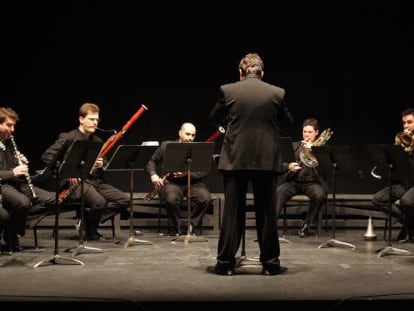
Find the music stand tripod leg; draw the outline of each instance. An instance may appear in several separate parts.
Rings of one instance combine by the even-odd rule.
[[[56,192],[55,203],[55,214],[54,237],[54,255],[51,259],[41,260],[32,267],[35,268],[50,265],[60,264],[64,264],[71,265],[69,264],[80,265],[85,265],[82,261],[72,258],[62,257],[59,255],[59,225],[60,207],[58,201],[59,197],[58,196],[59,187],[58,186],[59,182],[58,173],[58,168],[59,162],[57,162],[55,170],[56,180],[56,186],[55,194]]]
[[[334,239],[331,239],[326,242],[322,244],[317,248],[319,249],[329,247],[344,246],[349,247],[353,249],[356,249],[356,246],[350,243],[345,242]]]
[[[85,253],[101,253],[105,252],[100,248],[87,246],[84,245],[84,231],[83,224],[85,223],[84,208],[83,203],[81,203],[81,223],[79,231],[80,237],[78,246],[66,249],[65,251],[68,252],[72,252],[71,257],[74,257],[80,254]],[[81,187],[83,187],[83,181],[81,181]],[[81,191],[82,191],[83,194],[83,188]]]
[[[292,242],[286,238],[285,237],[287,230],[287,214],[286,203],[283,208],[284,214],[283,221],[283,225],[282,234],[279,238],[279,242],[291,244]]]
[[[356,250],[356,246],[350,243],[345,242],[337,240],[335,234],[336,236],[336,192],[337,174],[338,165],[337,158],[334,154],[333,150],[324,149],[327,147],[322,145],[322,150],[329,151],[324,154],[329,154],[329,159],[322,163],[331,163],[330,171],[332,175],[332,198],[333,196],[332,205],[332,238],[326,242],[319,245],[317,249],[332,247],[342,246],[349,247]],[[335,151],[340,154],[346,154],[346,148],[341,151]]]
[[[411,252],[407,250],[396,248],[392,246],[392,208],[393,204],[392,199],[392,181],[394,177],[393,173],[395,166],[396,160],[391,158],[391,161],[387,163],[388,167],[388,190],[389,188],[388,197],[388,218],[387,216],[388,234],[387,241],[388,245],[384,248],[379,250],[377,257],[378,258],[388,255],[395,255],[412,256]],[[388,155],[393,155],[392,150],[390,150]],[[405,152],[401,152],[402,149],[397,151],[406,155]],[[409,171],[408,169],[404,169],[404,171]],[[406,164],[407,168],[410,164]]]
[[[172,239],[174,241],[181,241],[185,244],[192,242],[208,242],[208,239],[194,235],[192,232],[191,215],[191,173],[193,168],[196,171],[209,171],[211,167],[212,154],[214,147],[214,143],[210,142],[201,143],[195,142],[190,143],[171,143],[167,144],[164,166],[165,171],[173,172],[176,171],[185,171],[187,175],[187,205],[188,219],[187,234],[183,236],[179,236]]]
[[[133,218],[134,218],[133,201],[133,194],[134,176],[134,172],[132,168],[130,171],[130,220],[129,237],[125,243],[123,248],[127,248],[130,246],[134,244],[139,244],[152,245],[153,243],[149,241],[145,240],[138,239],[134,237]]]
[[[184,242],[182,243],[187,244],[191,242],[208,242],[208,239],[207,239],[203,237],[197,236],[192,233],[191,214],[191,162],[191,158],[188,158],[187,161],[188,168],[187,169],[187,234],[181,236],[175,237],[171,240],[175,241]]]
[[[257,266],[259,259],[255,257],[248,257],[247,258],[245,248],[246,250],[246,240],[245,242],[246,234],[246,223],[244,218],[244,221],[245,225],[242,233],[241,248],[241,255],[238,257],[236,257],[236,261],[235,266],[236,268],[241,267]]]
[[[104,251],[100,248],[85,246],[84,243],[84,226],[85,222],[84,191],[84,185],[83,172],[81,175],[80,188],[81,186],[81,208],[80,206],[81,214],[81,219],[79,245],[76,247],[67,249],[66,251],[68,252],[72,252],[71,257],[74,257],[80,254],[85,253],[103,253]]]

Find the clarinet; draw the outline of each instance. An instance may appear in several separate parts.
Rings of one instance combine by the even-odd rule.
[[[18,149],[13,135],[11,135],[10,138],[14,151],[16,157],[19,165],[24,165],[27,164],[23,162],[21,156],[22,156],[19,150]],[[28,186],[31,192],[31,196],[34,200],[37,196],[34,190],[34,187],[29,173],[25,175],[25,178]]]

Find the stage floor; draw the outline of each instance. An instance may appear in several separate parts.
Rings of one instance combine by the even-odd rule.
[[[377,240],[369,242],[364,240],[365,229],[336,229],[336,240],[354,245],[355,249],[347,245],[317,248],[333,238],[331,231],[316,237],[300,238],[295,235],[295,228],[287,237],[291,243],[281,243],[281,263],[289,269],[286,274],[274,276],[260,275],[261,267],[255,260],[259,252],[254,229],[248,229],[246,236],[246,255],[254,260],[249,265],[238,268],[236,275],[230,277],[207,274],[206,268],[215,263],[218,233],[204,230],[202,237],[208,241],[192,241],[187,244],[180,241],[172,241],[172,237],[159,235],[156,231],[142,229],[144,235],[135,237],[153,244],[137,243],[125,248],[124,244],[129,235],[129,230],[121,230],[120,243],[104,242],[85,243],[85,247],[95,247],[101,249],[101,253],[91,252],[85,248],[81,253],[73,257],[64,249],[80,245],[75,230],[70,227],[60,231],[58,263],[34,268],[37,263],[54,258],[54,245],[50,228],[38,230],[40,250],[33,249],[34,241],[30,230],[21,240],[24,251],[0,256],[0,300],[1,304],[18,303],[40,303],[44,306],[51,306],[61,302],[75,304],[89,302],[101,311],[115,303],[122,305],[125,310],[161,310],[172,307],[174,303],[179,304],[181,310],[200,310],[223,307],[239,307],[259,304],[268,306],[277,305],[299,306],[303,304],[315,304],[322,310],[343,310],[356,304],[373,306],[377,304],[411,304],[414,300],[414,256],[400,255],[390,255],[378,257],[378,250],[390,245],[394,248],[414,252],[414,244],[385,243],[382,239],[382,230],[376,230]],[[79,260],[84,266],[71,261],[66,265],[66,258]],[[103,228],[102,233],[109,236],[110,232]]]

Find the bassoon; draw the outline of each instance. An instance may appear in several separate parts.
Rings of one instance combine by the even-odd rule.
[[[148,110],[148,109],[145,105],[141,105],[141,106],[136,112],[125,124],[120,131],[113,135],[104,143],[102,148],[97,158],[103,158],[114,146],[123,136],[126,132],[144,112]],[[80,180],[67,188],[61,191],[58,196],[58,203],[60,204],[64,202],[78,187],[80,184]]]
[[[225,129],[224,128],[220,126],[205,142],[211,142],[215,140],[220,135],[225,133]],[[147,193],[144,197],[146,200],[150,200],[154,198],[156,195],[158,191],[158,190],[155,186],[154,188],[151,192]],[[163,180],[163,182],[169,181],[173,179],[174,179],[174,173],[170,172],[172,173],[168,173],[162,178]]]

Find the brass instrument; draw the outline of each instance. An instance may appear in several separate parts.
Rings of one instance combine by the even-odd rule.
[[[28,163],[25,163],[22,159],[22,155],[18,149],[15,141],[13,135],[11,135],[10,138],[14,151],[16,157],[18,162],[18,165],[25,165]],[[33,184],[29,173],[28,172],[25,176],[26,181],[29,188],[31,192],[31,198],[34,199],[37,197],[36,193],[35,193]]]
[[[401,145],[404,149],[404,151],[409,152],[413,151],[414,147],[414,140],[413,133],[410,132],[406,130],[401,132],[400,132],[395,135],[395,145]]]
[[[409,131],[407,130],[403,130],[405,131],[400,132],[395,135],[394,144],[402,146],[406,152],[410,152],[414,150],[414,138],[413,134]],[[371,170],[371,175],[375,178],[381,181],[382,177],[382,176],[376,173],[375,171],[377,168],[377,166],[373,166],[375,167]]]
[[[305,143],[300,153],[300,159],[303,164],[308,167],[316,167],[319,165],[318,161],[314,155],[312,151],[312,146],[323,146],[329,140],[333,133],[333,131],[329,128],[325,129],[313,143]]]

